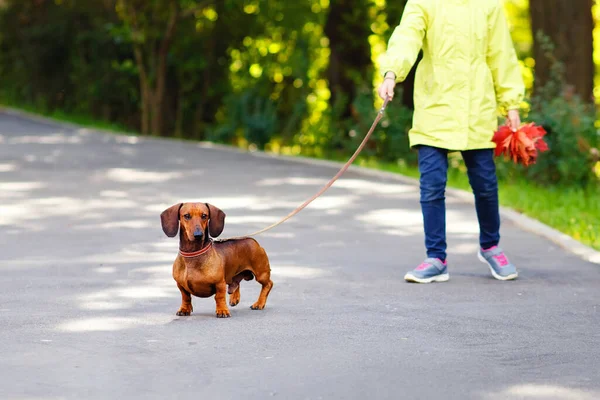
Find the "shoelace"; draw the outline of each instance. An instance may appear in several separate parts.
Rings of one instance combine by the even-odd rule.
[[[425,270],[430,267],[435,267],[435,265],[427,262],[423,262],[415,269],[418,271],[420,271]],[[443,265],[445,266],[446,264],[444,261]],[[441,263],[441,260],[440,261]]]
[[[509,264],[507,257],[506,257],[503,253],[498,255],[493,256],[498,263],[499,263],[500,267],[503,267]]]
[[[421,271],[426,269],[430,267],[431,266],[433,265],[429,263],[423,263],[419,265],[416,269],[417,271]]]

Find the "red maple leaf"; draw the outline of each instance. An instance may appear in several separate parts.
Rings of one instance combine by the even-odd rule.
[[[548,146],[542,137],[546,135],[544,128],[533,123],[522,125],[515,133],[506,125],[500,127],[494,135],[493,140],[496,143],[495,156],[503,155],[514,162],[528,166],[535,163],[539,152],[544,152],[549,150]]]

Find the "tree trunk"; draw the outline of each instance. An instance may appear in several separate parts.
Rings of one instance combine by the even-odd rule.
[[[164,88],[160,89],[161,88],[156,87],[153,94],[152,110],[151,115],[151,128],[152,134],[158,135],[162,135],[163,115],[164,93]],[[157,76],[157,81],[160,80]]]
[[[370,27],[369,4],[364,0],[332,0],[324,31],[329,39],[330,54],[327,75],[331,95],[330,104],[335,105],[336,101],[346,96],[346,100],[341,117],[345,118],[350,116],[352,103],[358,93],[358,89],[361,85],[366,84],[371,87],[372,72],[371,49],[368,38],[371,33]]]
[[[231,91],[231,83],[229,77],[229,71],[227,67],[232,62],[228,46],[219,45],[226,42],[233,48],[237,48],[248,34],[247,29],[232,29],[232,21],[238,21],[243,10],[237,9],[231,10],[225,1],[221,0],[215,3],[215,10],[217,14],[227,16],[215,25],[205,44],[205,55],[207,64],[203,71],[202,82],[200,91],[201,95],[195,106],[193,129],[194,135],[201,139],[205,138],[205,127],[215,122],[218,109],[223,105],[223,100]],[[217,85],[222,87],[218,90],[214,90]]]
[[[141,131],[143,135],[148,135],[150,132],[150,114],[151,94],[151,90],[142,53],[141,45],[134,45],[134,53],[139,73],[141,104]]]
[[[180,9],[178,0],[170,0],[168,19],[162,39],[159,44],[156,38],[134,42],[134,55],[139,72],[140,84],[140,92],[142,105],[141,126],[142,134],[162,134],[163,126],[163,107],[166,87],[167,63],[167,58],[180,15]],[[140,24],[137,7],[128,1],[123,0],[124,11],[126,15],[125,19],[130,24],[135,36],[143,36],[148,35]]]
[[[217,39],[213,32],[207,40],[207,53],[206,51],[207,65],[203,71],[203,75],[201,92],[201,96],[198,102],[197,109],[197,117],[195,123],[197,129],[194,130],[198,132],[198,137],[204,138],[204,133],[202,129],[206,122],[213,122],[211,121],[205,121],[207,108],[210,98],[209,90],[211,85],[214,84],[211,75],[211,65],[218,65],[216,62],[215,44]]]
[[[534,38],[534,57],[536,62],[535,73],[535,83],[536,89],[541,87],[550,79],[551,61],[547,59],[537,37],[538,32],[541,32],[551,40],[555,47],[555,58],[565,65],[565,82],[573,87],[576,93],[586,101],[592,101],[594,83],[593,34],[594,23],[592,13],[593,0],[530,0],[530,11],[532,31]]]
[[[142,99],[142,103],[141,128],[143,135],[148,135],[152,132],[150,130],[151,112],[151,105],[152,101],[151,90],[147,85],[144,85],[141,90]]]
[[[156,84],[153,95],[152,126],[152,133],[158,135],[163,135],[163,120],[164,112],[163,108],[165,95],[167,72],[167,59],[169,51],[177,25],[179,17],[179,8],[177,0],[171,2],[169,19],[167,25],[163,39],[160,46],[156,60],[156,64],[155,68],[156,74]]]
[[[184,107],[185,103],[184,96],[185,98],[184,90],[180,87],[177,94],[177,101],[175,117],[175,137],[183,137],[183,125]]]

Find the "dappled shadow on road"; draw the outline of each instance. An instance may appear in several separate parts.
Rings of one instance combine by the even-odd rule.
[[[509,225],[504,230],[522,268],[520,280],[506,285],[493,280],[476,259],[478,232],[473,206],[448,198],[448,237],[452,279],[445,285],[404,285],[403,274],[423,260],[423,237],[417,187],[349,172],[320,198],[288,222],[257,238],[270,257],[274,286],[264,312],[249,310],[261,287],[254,281],[241,284],[241,302],[228,321],[214,318],[215,299],[195,299],[192,317],[174,316],[182,298],[170,273],[179,241],[165,236],[160,226],[160,212],[173,204],[186,201],[208,201],[227,212],[224,237],[242,235],[278,221],[326,183],[335,170],[235,152],[212,149],[191,143],[95,134],[83,129],[69,129],[0,116],[0,228],[2,236],[0,256],[0,315],[6,328],[0,331],[0,342],[5,343],[1,366],[19,376],[39,375],[37,387],[28,386],[22,393],[63,393],[99,382],[100,387],[123,381],[134,396],[150,394],[157,385],[148,384],[149,369],[164,387],[188,387],[191,381],[226,387],[226,377],[234,376],[244,388],[258,387],[254,379],[260,375],[275,381],[290,372],[308,375],[299,384],[328,385],[323,379],[346,368],[381,388],[398,387],[398,370],[425,387],[431,374],[411,373],[434,369],[469,382],[477,380],[479,398],[533,397],[531,393],[548,393],[540,384],[548,375],[556,381],[555,393],[585,397],[570,387],[588,383],[590,365],[596,365],[599,273],[545,242]],[[577,266],[577,273],[564,280],[565,265]],[[573,372],[568,377],[552,366],[558,364]],[[549,329],[552,318],[560,318],[560,329]],[[356,375],[348,376],[346,382],[356,383]],[[490,380],[505,375],[509,380]],[[497,391],[479,391],[493,386]]]
[[[592,391],[576,389],[558,385],[548,384],[522,384],[512,386],[495,393],[484,393],[481,398],[485,400],[501,400],[510,399],[533,400],[596,400],[600,398],[600,391]]]
[[[1,270],[15,274],[46,269],[54,285],[70,284],[61,301],[69,302],[70,309],[85,312],[91,326],[99,327],[98,318],[107,318],[109,328],[137,326],[139,318],[123,319],[118,312],[154,312],[167,317],[145,320],[165,323],[173,319],[171,315],[179,300],[179,293],[171,277],[171,265],[177,251],[177,240],[164,237],[159,222],[159,213],[176,202],[207,201],[223,209],[227,214],[224,237],[242,235],[277,221],[321,188],[335,171],[329,168],[313,167],[231,151],[209,149],[189,142],[164,142],[160,140],[89,133],[86,129],[62,129],[50,125],[24,124],[19,118],[3,117],[0,175],[0,225],[7,239],[7,250],[1,254]],[[349,287],[368,276],[372,283],[398,278],[398,266],[404,271],[421,261],[424,255],[422,225],[417,188],[408,184],[359,175],[350,171],[327,192],[291,220],[258,238],[269,254],[276,283],[285,285],[301,279],[335,290],[344,284]],[[478,247],[478,228],[473,207],[448,198],[447,220],[450,257],[473,257]],[[59,323],[58,328],[79,332],[85,324],[79,316]],[[472,268],[461,272],[466,277],[489,277]],[[250,296],[256,296],[258,284],[248,283]]]
[[[223,209],[227,214],[224,236],[237,236],[263,227],[279,220],[325,184],[334,171],[228,151],[207,149],[188,142],[164,142],[133,137],[93,134],[88,129],[71,129],[32,123],[24,124],[19,118],[3,116],[0,198],[0,225],[8,237],[9,251],[1,255],[3,272],[49,274],[53,285],[62,286],[67,276],[69,284],[60,301],[66,301],[77,316],[68,316],[56,325],[59,330],[74,332],[89,330],[113,330],[171,321],[179,300],[179,293],[171,277],[171,264],[177,252],[177,240],[165,238],[160,228],[159,213],[176,202],[207,201]],[[305,279],[333,288],[340,284],[336,274],[350,274],[344,267],[348,263],[371,263],[372,252],[388,251],[391,258],[399,244],[408,244],[416,252],[408,257],[410,264],[422,259],[422,222],[418,206],[418,194],[415,186],[363,177],[349,172],[323,196],[286,224],[264,234],[259,239],[271,258],[274,279],[278,285]],[[454,209],[447,214],[456,254],[471,252],[476,248],[477,228],[472,209]],[[368,266],[374,274],[381,273],[386,266]],[[255,296],[258,285],[249,282],[249,294]],[[124,311],[141,314],[137,317],[122,317]]]

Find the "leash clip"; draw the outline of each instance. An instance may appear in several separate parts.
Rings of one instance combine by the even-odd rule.
[[[386,99],[385,99],[383,104],[379,111],[379,114],[383,115],[384,112],[390,100],[390,97],[388,96],[386,96]]]

